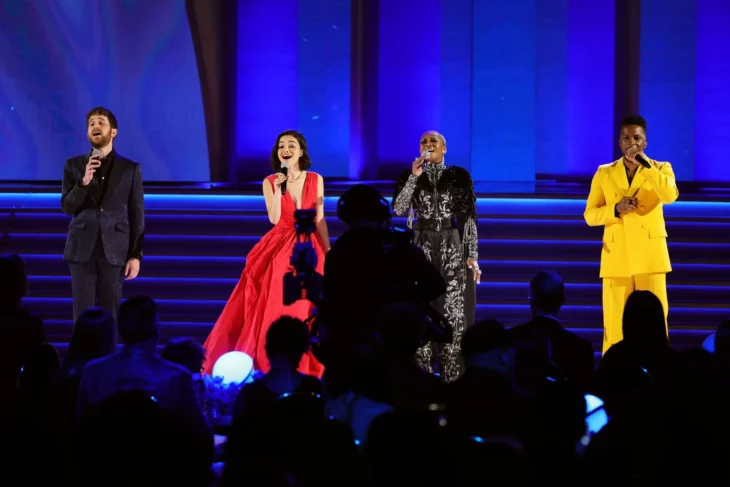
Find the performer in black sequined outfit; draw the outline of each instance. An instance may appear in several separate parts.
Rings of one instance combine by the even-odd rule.
[[[433,304],[447,318],[453,330],[453,342],[444,344],[431,342],[422,347],[418,353],[419,364],[426,370],[438,374],[447,382],[452,382],[460,376],[462,369],[460,357],[461,340],[464,332],[474,321],[476,301],[475,283],[479,282],[481,273],[478,263],[478,241],[476,219],[476,199],[473,182],[468,171],[462,167],[444,165],[444,156],[447,150],[445,137],[435,131],[429,131],[422,136],[420,143],[421,156],[414,160],[411,168],[397,179],[393,199],[394,212],[399,216],[408,215],[408,224],[414,231],[414,243],[421,248],[429,260],[439,269],[447,285],[447,292]]]

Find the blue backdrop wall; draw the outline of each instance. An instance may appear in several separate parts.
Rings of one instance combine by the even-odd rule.
[[[597,165],[614,160],[618,136],[616,122],[617,68],[626,53],[617,51],[617,0],[419,0],[367,0],[377,11],[377,20],[365,26],[372,38],[369,91],[373,116],[366,123],[356,118],[368,110],[352,105],[358,56],[353,55],[357,0],[240,0],[236,1],[234,77],[230,90],[230,174],[244,179],[268,173],[268,154],[279,131],[295,128],[307,135],[315,170],[328,177],[388,176],[409,165],[418,150],[418,138],[426,129],[442,130],[449,142],[448,162],[470,168],[476,180],[530,182],[545,174],[577,178],[589,178]],[[119,151],[143,163],[146,180],[207,180],[210,174],[199,76],[183,1],[79,0],[25,2],[9,0],[0,5],[0,167],[4,179],[58,179],[63,158],[87,149],[82,117],[91,105],[106,104],[116,111],[120,121]],[[649,156],[672,162],[681,181],[730,181],[730,2],[723,0],[642,0],[637,81],[638,111],[648,119]]]
[[[103,105],[111,109],[119,119],[119,129],[116,146],[120,153],[143,164],[143,177],[149,181],[204,181],[210,178],[200,83],[184,2],[177,0],[32,0],[7,0],[0,3],[0,178],[14,180],[61,180],[64,159],[90,149],[85,130],[85,115],[92,106]]]

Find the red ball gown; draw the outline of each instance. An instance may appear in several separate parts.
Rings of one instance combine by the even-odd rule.
[[[221,355],[234,350],[244,352],[253,358],[255,369],[268,372],[270,366],[265,350],[266,334],[272,322],[282,316],[291,316],[304,320],[311,315],[313,305],[308,301],[301,300],[289,306],[283,306],[283,277],[290,269],[290,259],[296,240],[294,213],[296,209],[293,199],[287,190],[281,198],[281,215],[278,222],[251,250],[247,256],[245,266],[240,279],[205,343],[208,354],[204,367],[205,373],[210,374],[216,361]],[[316,209],[318,175],[312,172],[306,172],[301,199],[301,209]],[[310,352],[303,356],[299,366],[300,372],[320,377],[325,369]],[[318,235],[313,235],[311,240],[317,255],[316,271],[323,274],[325,253]],[[267,178],[273,189],[276,176],[271,175]]]

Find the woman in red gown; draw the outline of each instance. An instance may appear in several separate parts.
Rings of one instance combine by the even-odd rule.
[[[255,369],[268,372],[270,365],[264,349],[266,333],[272,322],[284,315],[295,317],[303,320],[310,316],[313,306],[310,302],[301,300],[289,306],[283,306],[283,277],[290,269],[290,259],[296,240],[294,213],[296,209],[316,209],[316,235],[311,240],[317,255],[317,272],[323,273],[325,254],[330,248],[329,236],[324,215],[324,196],[323,177],[307,170],[311,164],[307,149],[306,141],[301,133],[291,130],[278,135],[269,160],[275,173],[263,180],[263,192],[269,219],[274,226],[249,252],[241,278],[205,343],[208,354],[203,370],[210,375],[216,361],[221,355],[234,350],[244,352],[253,358]],[[320,377],[324,369],[310,352],[303,356],[298,371]],[[288,163],[288,174],[284,175],[280,170],[283,163]],[[281,184],[286,181],[284,192]]]

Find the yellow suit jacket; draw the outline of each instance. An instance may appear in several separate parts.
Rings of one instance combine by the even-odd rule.
[[[601,165],[593,177],[584,215],[585,220],[589,226],[604,226],[603,244],[601,256],[600,277],[628,277],[640,274],[663,273],[670,272],[671,268],[666,239],[667,235],[663,213],[663,204],[669,204],[675,201],[679,194],[673,171],[669,163],[650,160],[651,168],[638,167],[630,186],[622,158],[612,163]],[[617,218],[614,212],[615,206],[625,196],[636,197],[638,202],[636,211]]]

